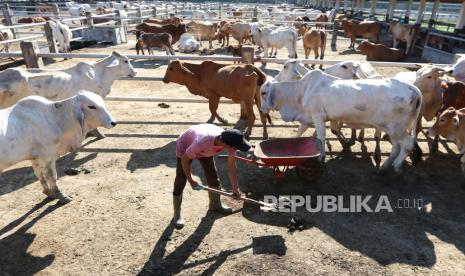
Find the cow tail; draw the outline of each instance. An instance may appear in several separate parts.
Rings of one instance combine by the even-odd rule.
[[[421,113],[423,101],[423,97],[421,93],[419,93],[419,97],[417,99],[415,103],[415,118],[413,128],[412,127],[413,133],[414,143],[416,146],[417,142],[417,131],[418,123],[421,123],[421,119],[422,119]]]

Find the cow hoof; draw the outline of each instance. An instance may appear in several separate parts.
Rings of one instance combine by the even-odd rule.
[[[47,197],[51,199],[55,199],[56,197],[55,193],[48,189],[43,189],[43,191],[42,191]]]
[[[213,124],[214,119],[215,118],[207,120],[207,123],[211,124],[212,122]]]
[[[59,203],[61,204],[65,204],[68,203],[72,201],[72,197],[71,199],[70,197],[65,195],[60,192],[57,192],[57,198],[59,199]]]

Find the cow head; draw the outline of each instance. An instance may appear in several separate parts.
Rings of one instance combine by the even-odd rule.
[[[298,60],[289,60],[284,64],[283,68],[276,77],[277,82],[287,82],[300,80],[308,71],[308,69]]]
[[[414,84],[421,92],[423,96],[423,105],[422,112],[424,116],[427,121],[431,121],[435,116],[441,107],[442,101],[442,93],[443,89],[441,86],[442,81],[444,80],[445,75],[450,72],[442,68],[435,66],[423,66],[417,71],[416,75],[416,79]]]
[[[169,64],[165,73],[163,80],[164,83],[168,83],[172,82],[180,84],[185,84],[187,75],[193,76],[194,74],[188,69],[178,60],[174,60],[169,63]]]
[[[117,51],[113,51],[111,55],[105,59],[104,58],[105,64],[104,62],[105,66],[104,70],[113,72],[114,73],[116,78],[127,77],[133,77],[137,74],[136,73],[134,69],[127,56],[122,54]]]
[[[260,111],[264,113],[264,114],[268,114],[271,110],[277,110],[276,106],[275,108],[275,103],[274,84],[272,81],[268,80],[260,87],[260,92],[261,102]]]
[[[428,136],[433,137],[440,135],[451,141],[456,141],[456,136],[459,132],[460,124],[464,122],[465,118],[465,109],[456,110],[455,108],[451,107],[443,111],[438,117],[436,121],[432,127],[428,131]]]
[[[88,131],[102,126],[109,129],[116,126],[116,121],[112,117],[106,108],[102,97],[94,93],[82,90],[81,90],[76,97],[77,103],[75,107],[75,117],[78,121],[83,132],[83,134]]]
[[[361,51],[361,53],[366,54],[368,53],[373,46],[374,44],[370,42],[367,40],[363,40],[356,49]]]

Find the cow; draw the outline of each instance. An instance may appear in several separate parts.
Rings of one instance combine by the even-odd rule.
[[[136,26],[136,30],[143,31],[146,33],[169,33],[172,37],[172,44],[175,44],[180,39],[181,35],[187,32],[187,29],[185,24],[179,24],[178,26],[171,24],[160,26],[153,25],[145,23],[141,23]]]
[[[167,83],[173,82],[178,84],[185,85],[190,92],[195,95],[200,95],[208,99],[211,116],[207,122],[211,123],[216,119],[223,123],[228,122],[217,114],[217,110],[219,103],[221,97],[225,97],[237,102],[243,102],[246,108],[248,122],[246,130],[244,134],[247,138],[250,136],[255,119],[253,108],[254,102],[260,110],[260,97],[258,93],[259,86],[265,82],[266,76],[261,70],[252,65],[228,65],[216,63],[208,60],[204,61],[200,64],[194,64],[182,62],[176,60],[170,62],[162,82]],[[263,125],[263,136],[265,140],[268,136],[266,126],[266,116],[260,112],[260,118]]]
[[[443,89],[441,86],[442,82],[448,80],[446,75],[450,73],[450,71],[440,67],[427,65],[422,67],[417,72],[402,72],[395,75],[394,78],[398,79],[404,82],[415,85],[421,92],[423,96],[421,115],[428,122],[432,121],[436,116],[441,108],[442,104],[442,93]],[[436,152],[438,147],[438,138],[434,140],[428,140],[428,145],[431,153]],[[420,121],[417,129],[417,133],[423,129]],[[421,155],[421,152],[417,153]]]
[[[50,19],[49,17],[43,18],[45,17],[24,17],[17,20],[17,23],[22,24],[39,23],[43,23]]]
[[[379,22],[371,21],[362,21],[362,22],[355,20],[350,20],[342,19],[342,26],[344,30],[346,36],[351,37],[351,43],[349,49],[355,47],[355,41],[356,37],[369,38],[375,39],[375,42],[378,43],[379,41],[379,36],[381,32],[381,25]]]
[[[221,27],[220,31],[226,35],[230,35],[235,39],[241,44],[245,43],[246,40],[250,38],[251,24],[247,23],[238,22],[230,23],[232,22],[227,22],[227,23],[222,26],[224,27]]]
[[[233,46],[231,45],[227,47],[227,52],[233,53],[232,54],[232,56],[235,57],[241,57],[242,55],[242,46],[244,45]],[[240,63],[240,61],[237,62],[237,63]],[[236,63],[236,62],[235,60],[234,63]]]
[[[194,22],[195,24],[193,25],[195,34],[196,34],[197,38],[200,43],[200,46],[202,46],[202,39],[205,39],[209,41],[209,49],[213,48],[212,44],[212,40],[214,40],[218,29],[218,25],[217,23],[205,22]]]
[[[294,30],[287,28],[282,28],[274,30],[266,27],[261,27],[256,29],[256,32],[251,34],[255,42],[263,47],[264,53],[264,58],[268,57],[268,47],[279,49],[285,47],[288,51],[288,58],[297,58],[297,53],[296,49],[297,41],[297,34]]]
[[[456,80],[460,81],[465,82],[465,55],[464,55],[458,59],[455,63],[451,69],[452,69],[452,75]]]
[[[465,108],[465,83],[458,81],[443,81],[440,86],[444,89],[442,92],[442,104],[441,108],[438,113],[442,113],[446,109],[450,107],[454,107],[456,109],[460,109]]]
[[[318,68],[306,74],[301,80],[293,82],[275,83],[268,81],[260,87],[260,92],[262,99],[262,112],[267,114],[271,110],[279,110],[284,121],[297,121],[307,125],[313,123],[316,129],[317,137],[320,141],[320,160],[324,162],[325,128],[325,122],[329,120],[342,122],[360,127],[373,127],[385,132],[390,136],[393,147],[389,157],[380,168],[380,172],[385,172],[392,164],[396,173],[400,173],[402,169],[402,164],[405,158],[416,144],[416,135],[409,135],[411,125],[415,134],[421,108],[422,96],[420,91],[414,86],[395,79],[382,79],[342,80],[324,73]]]
[[[40,96],[28,96],[9,108],[0,110],[0,159],[0,173],[7,168],[21,161],[30,160],[35,174],[42,185],[44,194],[53,199],[58,199],[60,203],[69,203],[72,199],[61,192],[57,185],[56,161],[60,156],[78,149],[85,138],[88,131],[99,127],[112,128],[117,124],[106,109],[103,100],[99,95],[85,91],[80,91],[77,95],[61,101],[50,101]]]
[[[462,173],[465,177],[465,139],[463,135],[465,132],[465,108],[460,109],[456,109],[453,107],[449,107],[440,114],[437,119],[433,126],[429,129],[427,133],[429,137],[436,137],[440,135],[451,141],[455,143],[461,155],[462,155],[460,159]]]
[[[61,100],[76,95],[79,90],[88,90],[98,94],[104,98],[110,93],[114,80],[124,77],[132,77],[137,74],[126,56],[114,51],[111,55],[101,60],[94,63],[80,62],[71,68],[58,70],[54,69],[36,69],[10,68],[0,72],[0,108],[5,108],[14,104],[22,98],[33,95],[38,95],[46,98],[50,100]]]
[[[385,45],[372,43],[364,39],[359,45],[356,50],[360,50],[362,54],[366,55],[366,61],[378,61],[395,62],[399,62],[405,60],[406,54],[402,51],[398,49],[386,47]]]
[[[400,41],[402,41],[406,42],[406,47],[405,54],[407,55],[411,50],[414,44],[416,37],[417,34],[420,27],[420,24],[411,25],[405,24],[401,24],[400,22],[396,21],[391,21],[390,24],[390,30],[392,34],[393,44],[393,48],[397,48]]]
[[[321,14],[316,17],[315,22],[328,22],[328,16],[325,14]],[[323,29],[325,28],[325,24],[316,24],[316,28],[318,29],[321,28],[319,29]]]
[[[144,22],[153,24],[166,25],[167,25],[171,24],[177,26],[182,23],[182,19],[178,17],[174,16],[174,17],[166,19],[161,19],[161,20],[153,18],[151,18],[144,20]]]
[[[11,30],[5,26],[0,24],[0,41],[3,41],[15,39],[14,38],[13,34]],[[11,46],[12,43],[11,42],[9,43],[4,43],[1,45],[0,46],[0,52],[4,52],[7,53],[11,52],[9,50]]]
[[[325,68],[325,73],[341,79],[379,79],[381,78],[370,64],[366,62],[362,62],[344,61]],[[297,60],[290,60],[285,63],[282,69],[276,77],[276,81],[282,82],[300,80],[309,70]],[[355,144],[356,136],[356,128],[352,128],[352,134],[350,140],[346,139],[341,131],[342,123],[338,122],[331,122],[331,130],[345,149]],[[374,158],[379,166],[381,159],[380,140],[381,136],[381,132],[376,130],[375,135],[376,145],[374,154]],[[296,136],[300,138],[303,134],[310,126],[302,124],[298,128]],[[364,140],[364,129],[361,128],[358,139],[361,144]],[[331,150],[329,142],[327,147]]]
[[[200,46],[199,42],[195,39],[195,37],[190,34],[186,33],[184,34],[182,34],[178,44],[178,47],[181,52],[188,53],[195,52],[199,50]]]
[[[307,60],[312,49],[314,51],[315,59],[319,58],[323,61],[326,45],[326,32],[322,30],[308,30],[303,36],[302,38],[303,46],[305,53],[305,57]],[[320,68],[321,69],[323,65],[321,63]],[[311,66],[314,67],[314,64]]]
[[[65,24],[61,22],[57,21],[50,21],[53,37],[55,38],[58,43],[59,47],[59,52],[66,53],[67,53],[71,52],[70,43],[71,40],[73,35],[69,27]]]
[[[143,48],[143,46],[146,46],[149,53],[151,56],[153,53],[151,48],[156,47],[163,48],[167,55],[175,55],[175,52],[172,46],[172,36],[168,33],[146,33],[141,31],[138,38],[137,37],[136,48],[137,54],[139,54],[139,50],[141,50],[142,54],[145,55]]]

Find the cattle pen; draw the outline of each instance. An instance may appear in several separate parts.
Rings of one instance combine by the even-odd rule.
[[[0,275],[287,275],[379,275],[457,275],[465,271],[464,202],[465,187],[460,169],[459,152],[454,144],[441,138],[438,153],[430,155],[425,130],[418,135],[419,144],[425,154],[422,162],[414,166],[407,157],[402,176],[391,173],[379,176],[373,157],[375,146],[375,129],[366,129],[365,141],[345,150],[327,125],[327,139],[332,147],[327,149],[323,176],[316,182],[304,182],[293,171],[275,182],[271,169],[262,169],[237,162],[239,186],[245,196],[258,200],[280,196],[305,198],[308,205],[298,206],[294,212],[264,212],[254,205],[227,198],[222,201],[236,210],[227,216],[208,211],[208,192],[192,190],[188,184],[184,191],[183,214],[187,224],[179,231],[171,224],[173,182],[176,175],[176,138],[190,126],[206,122],[210,115],[207,99],[192,94],[182,85],[162,82],[169,63],[174,60],[193,63],[209,60],[224,64],[239,62],[254,65],[270,77],[276,77],[288,60],[286,49],[281,49],[275,58],[264,58],[261,52],[250,46],[243,47],[242,56],[233,57],[215,39],[211,55],[176,52],[175,56],[167,56],[156,48],[153,55],[136,55],[134,26],[147,17],[164,18],[197,10],[222,12],[210,21],[218,22],[232,16],[233,3],[189,3],[156,1],[156,17],[153,8],[137,10],[126,18],[119,17],[117,12],[100,16],[113,19],[102,26],[75,23],[96,16],[67,17],[65,6],[59,5],[60,18],[69,24],[75,35],[71,53],[59,53],[53,37],[47,37],[46,22],[6,26],[17,30],[10,53],[1,52],[2,65],[10,67],[64,70],[82,62],[94,63],[117,51],[128,57],[138,75],[116,80],[104,103],[119,125],[111,129],[102,129],[106,139],[87,138],[79,149],[60,158],[56,163],[60,188],[74,199],[65,206],[47,198],[39,191],[41,186],[28,162],[20,162],[0,174],[0,253]],[[298,41],[297,56],[306,65],[323,64],[324,68],[343,61],[363,62],[366,56],[348,48],[350,40],[344,37],[339,25],[327,24],[328,39],[324,60],[304,59],[302,41]],[[400,72],[414,71],[431,61],[422,57],[420,48],[404,62],[369,62],[382,77],[389,78]],[[226,99],[221,101],[218,111],[229,123],[213,122],[223,128],[245,129],[239,104]],[[83,29],[122,28],[127,42],[86,43]],[[278,112],[271,112],[270,138],[287,138],[296,136],[297,122],[284,122]],[[344,8],[356,12],[358,2],[366,14],[370,12],[371,1],[341,1],[300,1],[299,10],[307,5]],[[256,20],[268,20],[280,26],[295,22],[260,14],[260,10],[279,4],[250,4],[242,16],[244,21],[254,21],[254,10],[257,5]],[[348,211],[309,212],[318,208],[318,197],[339,200]],[[226,159],[219,156],[215,161],[224,190],[231,190]],[[371,212],[350,210],[351,203],[367,197]],[[192,172],[197,182],[207,183],[200,162],[193,162]],[[438,67],[449,67],[460,54],[442,48],[451,55],[449,59],[433,61]],[[250,141],[255,146],[262,140],[261,125],[257,119]],[[394,211],[374,211],[380,199],[389,201]],[[392,147],[388,140],[381,140],[382,161],[386,160]],[[10,9],[25,11],[19,17],[36,16],[21,4],[10,3]],[[454,33],[435,32],[457,41],[454,47],[460,48],[462,38]],[[384,19],[387,11],[379,6],[374,11]],[[352,130],[343,126],[342,133],[348,138]],[[384,6],[393,1],[376,1]],[[394,10],[393,17],[404,17]],[[422,121],[426,129],[432,122]],[[312,128],[304,136],[313,135]],[[52,10],[42,15],[54,15]],[[416,46],[430,45],[420,42]],[[397,6],[405,3],[397,0]]]

